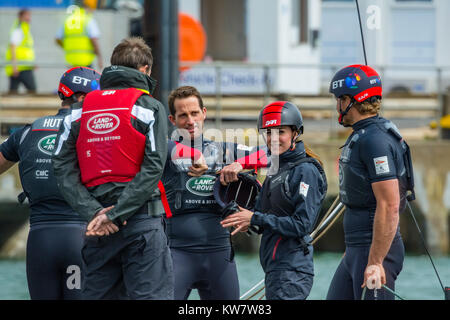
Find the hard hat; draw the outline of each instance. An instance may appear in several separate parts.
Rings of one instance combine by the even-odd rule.
[[[62,75],[58,88],[58,93],[59,97],[63,100],[69,98],[74,94],[78,92],[87,93],[91,92],[91,91],[100,89],[100,85],[99,81],[101,74],[93,69],[86,67],[75,67],[68,70]]]
[[[261,111],[259,115],[258,122],[258,131],[262,129],[267,129],[272,127],[285,126],[294,126],[297,132],[298,130],[302,135],[303,131],[303,119],[301,114],[297,106],[291,102],[283,101],[277,101],[269,104],[264,107]]]
[[[368,99],[375,98],[382,99],[382,88],[381,79],[378,73],[371,67],[364,65],[350,65],[339,70],[334,76],[330,84],[329,92],[333,94],[338,98],[344,95],[348,95],[357,102],[360,103]]]

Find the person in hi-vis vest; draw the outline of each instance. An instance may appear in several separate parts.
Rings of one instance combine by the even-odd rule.
[[[35,55],[33,47],[33,38],[30,30],[31,12],[27,9],[21,9],[18,14],[18,18],[15,20],[10,32],[9,43],[6,53],[5,59],[7,63],[5,69],[6,73],[10,79],[9,93],[13,94],[17,93],[20,83],[23,83],[29,93],[36,93],[36,85],[33,72]]]
[[[92,1],[83,0],[81,7],[73,6],[68,9],[69,16],[65,19],[64,23],[57,33],[55,42],[64,49],[66,63],[71,66],[80,66],[91,67],[96,57],[97,57],[97,62],[98,70],[102,70],[103,66],[99,43],[100,34],[100,30],[97,23],[93,17],[91,10],[95,9],[95,4],[92,4]]]

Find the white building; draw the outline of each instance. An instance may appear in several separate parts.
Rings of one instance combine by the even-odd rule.
[[[438,88],[438,68],[442,68],[442,78],[441,89],[450,86],[450,22],[448,18],[450,14],[450,1],[446,0],[359,0],[366,46],[368,64],[380,67],[384,81],[384,86],[387,91],[396,86],[406,87],[414,92],[435,92]],[[322,0],[321,36],[321,63],[328,64],[346,65],[352,63],[364,63],[360,32],[355,2],[354,0]],[[329,77],[329,73],[322,73],[322,79]]]
[[[270,91],[277,93],[308,94],[318,94],[320,87],[320,70],[309,66],[320,64],[320,50],[317,42],[320,26],[320,0],[208,0],[179,0],[179,10],[192,16],[202,22],[208,37],[207,59],[217,62],[247,62],[251,64],[265,64],[269,67]],[[221,69],[221,92],[226,93],[241,93],[260,94],[265,92],[267,86],[264,67],[256,66],[251,68],[237,65],[232,67],[226,66]],[[188,71],[181,76],[181,83],[197,86],[203,93],[213,93],[216,89],[216,71],[207,65]],[[304,65],[302,69],[293,65]]]
[[[207,52],[212,61],[246,61],[250,63],[263,63],[276,67],[270,70],[271,91],[302,94],[314,94],[327,91],[328,82],[335,69],[353,63],[365,64],[355,0],[179,0],[179,10],[188,13],[200,20],[205,27],[209,42]],[[399,87],[422,93],[436,92],[439,88],[444,89],[450,85],[450,18],[450,0],[359,0],[368,64],[376,67],[382,74],[386,91]],[[263,68],[223,68],[222,73],[222,93],[262,93],[265,88]],[[190,83],[199,86],[203,91],[212,93],[216,90],[215,73],[211,68],[202,67],[183,74],[181,83]],[[294,67],[294,63],[304,67]]]
[[[214,94],[219,85],[222,94],[265,94],[268,88],[271,93],[314,94],[327,92],[328,81],[336,69],[349,64],[364,62],[360,33],[355,0],[179,0],[179,12],[188,13],[201,22],[206,31],[208,42],[205,62],[180,75],[180,84],[196,85],[204,94]],[[450,86],[450,0],[359,0],[366,44],[368,64],[377,68],[382,74],[384,88],[388,91],[397,86],[404,87],[414,92],[432,93]],[[55,33],[65,16],[65,9],[32,8],[32,30],[35,40],[36,62],[40,67],[36,72],[39,93],[53,93],[57,82],[65,67],[63,51],[54,42]],[[129,25],[130,15],[122,11],[98,10],[94,12],[102,31],[100,42],[106,67],[113,47],[123,38],[129,35]],[[3,8],[0,3],[0,64],[4,59],[10,28],[19,8]],[[8,82],[4,70],[0,70],[0,93],[7,90]],[[224,63],[221,69],[213,69],[211,61]],[[220,83],[215,81],[220,71]]]

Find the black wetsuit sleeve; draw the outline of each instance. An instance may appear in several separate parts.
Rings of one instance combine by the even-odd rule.
[[[3,155],[5,159],[12,162],[16,162],[20,161],[19,149],[20,143],[21,138],[24,132],[30,126],[26,126],[21,129],[16,130],[9,138],[0,145],[0,151]]]
[[[305,163],[300,166],[296,167],[293,175],[289,182],[290,197],[295,209],[295,211],[290,216],[277,216],[272,214],[268,214],[257,211],[256,210],[251,220],[251,225],[255,225],[272,231],[286,237],[300,238],[310,234],[312,231],[325,195],[325,184],[317,168],[313,164]]]

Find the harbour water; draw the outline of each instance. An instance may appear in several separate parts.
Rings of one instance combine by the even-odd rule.
[[[408,255],[405,259],[403,269],[396,283],[396,293],[406,300],[443,300],[444,296],[441,287],[430,262],[428,256],[414,256]],[[26,277],[26,269],[24,260],[0,260],[0,300],[25,300],[29,299]],[[326,296],[329,284],[333,276],[334,272],[340,261],[342,254],[332,253],[317,253],[315,256],[315,276],[312,290],[308,299],[311,300],[324,300]],[[260,265],[257,254],[247,254],[237,253],[236,258],[240,283],[241,295],[265,277]],[[450,286],[450,256],[432,257],[444,286]],[[189,299],[198,300],[198,295],[195,289]]]

